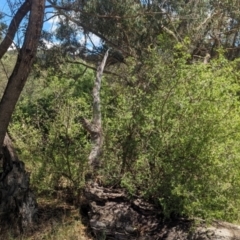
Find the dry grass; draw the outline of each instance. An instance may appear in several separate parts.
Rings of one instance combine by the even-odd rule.
[[[14,239],[25,240],[91,240],[93,239],[88,232],[86,227],[82,223],[81,218],[79,214],[79,209],[71,205],[65,203],[58,200],[50,199],[38,199],[39,209],[38,223],[34,227],[31,233],[21,236],[14,235],[14,229],[9,229],[5,232],[0,233],[0,239],[10,240]]]

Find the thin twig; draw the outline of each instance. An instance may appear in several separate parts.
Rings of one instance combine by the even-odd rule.
[[[97,71],[97,68],[89,65],[82,62],[79,62],[67,60],[66,62],[74,64],[79,64],[91,69],[95,71]],[[102,71],[107,74],[110,74],[118,77],[123,78],[123,77],[113,72],[106,70]]]

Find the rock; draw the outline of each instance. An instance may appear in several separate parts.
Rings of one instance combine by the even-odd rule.
[[[209,227],[205,227],[201,226],[196,228],[195,232],[193,234],[190,239],[193,240],[206,240],[210,239],[215,240],[236,240],[240,239],[240,226],[224,222],[216,221]]]

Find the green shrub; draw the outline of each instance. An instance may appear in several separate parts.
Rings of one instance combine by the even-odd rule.
[[[114,104],[114,116],[105,121],[105,133],[106,137],[105,146],[105,165],[104,174],[109,182],[117,182],[117,177],[121,175],[121,185],[127,188],[130,194],[143,196],[160,204],[166,217],[177,215],[196,216],[210,219],[215,218],[233,221],[239,220],[238,208],[240,203],[237,197],[239,193],[239,176],[240,168],[239,139],[240,121],[239,91],[238,74],[235,68],[237,64],[228,62],[222,57],[206,65],[199,63],[188,65],[184,59],[176,60],[167,66],[160,57],[155,54],[147,61],[142,72],[138,72],[138,79],[131,79],[134,87],[126,87],[119,92]],[[151,70],[147,68],[151,65]]]
[[[67,187],[76,190],[82,187],[84,180],[84,176],[86,169],[86,162],[89,152],[89,143],[88,136],[81,126],[79,119],[81,116],[88,117],[91,115],[91,85],[94,78],[92,72],[87,72],[81,77],[75,77],[80,76],[83,71],[82,67],[74,67],[66,65],[64,71],[57,74],[48,68],[47,76],[43,78],[30,79],[21,99],[14,114],[10,129],[11,134],[14,139],[21,159],[26,163],[27,167],[32,174],[32,185],[40,191],[53,191],[57,188]]]

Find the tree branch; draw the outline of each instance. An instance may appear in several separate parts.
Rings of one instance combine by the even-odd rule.
[[[103,35],[96,30],[85,24],[80,21],[79,21],[75,19],[71,16],[67,14],[63,11],[63,7],[57,6],[59,5],[54,4],[54,2],[50,0],[47,1],[52,5],[52,7],[58,10],[58,12],[72,22],[81,27],[85,30],[94,34],[102,40],[109,44],[111,46],[118,50],[122,51],[124,53],[129,56],[130,54],[130,53],[123,49],[119,46],[113,42],[108,39]],[[73,11],[72,8],[71,10]]]
[[[179,39],[178,38],[173,31],[172,31],[166,27],[162,25],[161,27],[164,28],[162,29],[166,31],[164,32],[166,32],[174,37],[177,42],[179,42]]]
[[[23,19],[30,10],[30,7],[31,5],[29,0],[26,0],[21,6],[16,13],[12,20],[10,24],[7,32],[5,37],[1,43],[0,46],[0,59],[1,59],[11,45],[12,43],[17,30],[18,30],[20,24]]]
[[[65,62],[73,64],[79,64],[86,67],[91,69],[95,71],[97,71],[97,68],[89,65],[85,63],[77,61],[74,61],[68,60]],[[110,74],[118,77],[123,78],[123,77],[115,73],[104,69],[103,73]]]

